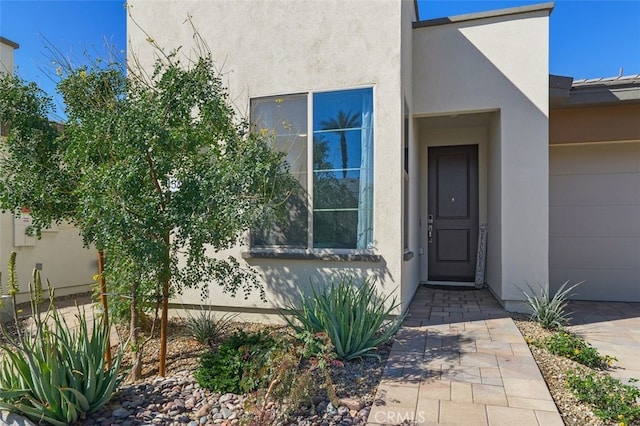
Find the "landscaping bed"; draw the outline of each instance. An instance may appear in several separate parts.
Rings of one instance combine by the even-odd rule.
[[[365,424],[390,349],[389,345],[383,345],[377,353],[379,357],[368,357],[361,360],[331,363],[327,366],[339,403],[337,407],[331,406],[325,378],[318,366],[308,361],[300,362],[298,376],[311,372],[309,388],[313,390],[309,397],[312,403],[293,406],[291,401],[264,400],[264,390],[242,395],[234,393],[217,393],[202,388],[195,379],[193,374],[199,366],[201,356],[209,350],[208,346],[200,343],[189,334],[184,320],[174,318],[170,323],[167,351],[167,378],[156,378],[159,352],[159,339],[154,337],[146,345],[143,353],[144,363],[142,379],[135,382],[128,379],[105,407],[82,421],[77,425],[103,425],[120,424],[124,425],[153,424],[174,425],[187,424],[191,426],[215,424],[232,425],[239,424],[332,425]],[[281,336],[293,331],[287,327],[250,323],[233,323],[220,341],[239,330],[249,333],[261,332]]]
[[[529,320],[526,316],[514,315],[514,322],[525,338],[552,395],[565,424],[570,426],[599,425],[640,425],[639,419],[629,421],[624,415],[620,418],[605,420],[595,415],[593,406],[578,399],[569,387],[569,371],[574,371],[576,376],[592,376],[605,379],[609,376],[606,369],[590,368],[567,357],[553,354],[547,348],[539,346],[539,342],[549,339],[555,332],[544,329],[536,322]],[[600,387],[594,391],[604,394],[610,394],[612,398],[620,399],[621,394],[612,387],[606,389],[607,385],[595,384]],[[589,388],[589,385],[584,385],[583,388]],[[606,353],[602,357],[606,359]]]

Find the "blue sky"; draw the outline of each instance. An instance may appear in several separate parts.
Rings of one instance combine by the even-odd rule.
[[[48,92],[53,92],[54,84],[50,80],[55,68],[50,62],[51,54],[44,48],[43,37],[65,54],[76,59],[81,58],[83,50],[102,52],[105,40],[119,51],[126,48],[125,13],[122,0],[65,1],[49,0],[32,1],[24,0],[0,0],[0,35],[21,44],[15,56],[20,76],[28,80],[35,81]],[[550,73],[571,76],[577,79],[614,76],[618,74],[620,67],[624,67],[624,75],[640,74],[640,0],[613,1],[557,0],[551,17],[550,28]],[[539,3],[541,1],[521,0],[497,1],[419,0],[420,18],[425,19]],[[370,0],[373,8],[376,0]]]

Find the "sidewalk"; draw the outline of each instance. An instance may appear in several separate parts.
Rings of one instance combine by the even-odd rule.
[[[458,290],[452,291],[419,287],[409,309],[409,316],[397,335],[378,389],[377,401],[372,408],[368,425],[413,424],[417,425],[456,424],[488,425],[551,426],[564,424],[540,372],[522,336],[510,317],[487,290]]]
[[[617,360],[608,374],[628,384],[630,378],[640,379],[640,367],[639,363],[640,345],[640,303],[615,302],[570,301],[567,310],[571,315],[571,330],[582,337],[598,349],[601,354],[615,356]],[[640,387],[640,382],[635,382],[634,385]]]

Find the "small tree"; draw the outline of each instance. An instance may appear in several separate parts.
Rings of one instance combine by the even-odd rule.
[[[209,52],[201,52],[196,60],[182,63],[176,52],[166,55],[158,48],[159,54],[151,73],[125,65],[119,61],[97,62],[79,67],[65,66],[58,88],[66,105],[67,121],[61,129],[46,120],[51,101],[36,88],[14,77],[4,77],[0,85],[1,119],[8,125],[9,133],[0,165],[0,203],[5,210],[29,205],[37,232],[52,221],[69,220],[78,226],[86,242],[106,251],[107,257],[104,274],[110,284],[110,292],[132,305],[131,338],[139,376],[141,355],[137,338],[137,315],[144,310],[162,304],[160,375],[165,373],[167,314],[169,296],[186,288],[200,287],[205,296],[208,282],[215,281],[234,296],[240,290],[247,296],[254,289],[265,295],[252,270],[241,268],[236,259],[208,256],[206,250],[219,251],[237,244],[244,232],[272,220],[297,184],[289,174],[282,154],[271,150],[268,140],[249,132],[246,121],[237,119]]]

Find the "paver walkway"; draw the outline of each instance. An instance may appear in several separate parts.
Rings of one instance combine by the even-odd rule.
[[[610,371],[610,375],[628,384],[630,378],[640,379],[640,303],[609,302],[570,301],[566,311],[572,312],[570,329],[578,334],[598,349],[601,354],[614,356],[618,359],[614,364],[614,368]],[[635,385],[640,387],[640,383],[636,382]]]
[[[487,290],[449,290],[420,287],[409,308],[409,316],[398,334],[389,357],[378,391],[379,404],[374,404],[369,417],[369,425],[389,425],[406,424],[425,425],[448,424],[543,426],[564,425],[544,380],[521,334],[508,314]]]

